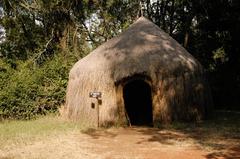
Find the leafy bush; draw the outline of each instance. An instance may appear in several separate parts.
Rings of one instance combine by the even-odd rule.
[[[39,114],[45,114],[49,112],[55,112],[60,105],[64,102],[66,86],[67,86],[68,74],[69,70],[75,59],[68,58],[63,55],[59,55],[48,61],[43,65],[41,67],[35,66],[33,61],[29,60],[25,62],[17,62],[17,68],[13,69],[10,64],[1,60],[0,70],[2,70],[0,73],[0,89],[1,87],[0,96],[0,118],[28,119],[32,118]]]

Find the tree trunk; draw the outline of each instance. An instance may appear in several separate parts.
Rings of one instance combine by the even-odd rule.
[[[184,42],[184,48],[187,48],[189,39],[189,33],[187,32],[185,33]]]

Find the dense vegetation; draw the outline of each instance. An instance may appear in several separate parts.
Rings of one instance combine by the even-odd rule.
[[[117,35],[129,26],[137,17],[141,8],[139,0],[53,0],[49,1],[45,0],[0,0],[0,7],[1,8],[0,31],[0,118],[11,118],[26,119],[31,118],[39,114],[44,114],[50,111],[56,111],[59,106],[64,103],[64,99],[69,70],[74,63],[100,44]],[[239,106],[240,82],[240,46],[238,40],[240,36],[240,2],[237,0],[220,0],[216,1],[208,0],[146,0],[142,2],[143,7],[142,14],[151,20],[167,32],[180,43],[201,62],[204,66],[208,75],[216,108],[240,110]]]

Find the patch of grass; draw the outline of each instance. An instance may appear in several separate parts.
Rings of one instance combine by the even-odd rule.
[[[168,125],[163,125],[160,127],[158,128],[177,130],[188,131],[192,131],[196,129],[206,130],[207,131],[217,131],[217,133],[225,133],[227,132],[236,133],[240,132],[240,112],[222,111],[215,111],[214,115],[213,115],[212,119],[202,121],[198,122],[178,122],[176,121]]]
[[[240,141],[240,112],[222,111],[216,111],[212,119],[199,122],[200,123],[183,123],[175,122],[165,128],[166,129],[170,129],[170,130],[182,132],[186,134],[191,138],[195,140],[195,142],[202,146],[203,147],[209,149],[224,149],[225,145],[223,142],[229,141]]]
[[[34,120],[14,120],[4,121],[0,122],[0,145],[2,146],[10,144],[27,143],[49,136],[54,135],[75,131],[82,130],[84,129],[84,126],[70,121],[66,121],[55,115],[49,115],[47,116],[42,116]]]

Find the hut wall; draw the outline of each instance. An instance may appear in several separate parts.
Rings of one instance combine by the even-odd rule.
[[[99,117],[101,125],[114,124],[118,121],[119,116],[118,109],[116,102],[116,96],[115,89],[113,81],[108,78],[106,73],[100,72],[83,72],[80,76],[70,77],[68,85],[67,92],[66,102],[62,115],[70,119],[80,121],[85,124],[91,126],[96,126],[98,118],[97,109],[97,104],[99,104]],[[98,100],[94,98],[89,98],[89,93],[94,91],[98,91],[102,92],[102,97]],[[99,76],[99,74],[105,75],[107,76]]]
[[[66,105],[63,112],[69,119],[82,121],[81,123],[94,126],[97,126],[97,104],[99,104],[100,123],[102,126],[119,125],[127,125],[128,121],[124,104],[123,93],[123,87],[130,80],[134,80],[135,76],[125,79],[116,85],[113,81],[110,74],[106,72],[98,72],[83,73],[79,76],[70,76],[69,82],[67,90]],[[164,123],[169,123],[174,120],[183,121],[195,121],[203,119],[207,114],[211,114],[211,94],[203,74],[193,73],[185,73],[185,74],[174,76],[165,75],[161,74],[137,76],[137,79],[141,79],[148,83],[152,88],[153,121],[155,126]],[[93,98],[89,98],[89,92],[93,91],[102,91],[102,97],[100,102]],[[95,108],[91,108],[94,104]]]
[[[212,104],[211,103],[211,94],[207,84],[203,75],[202,74],[186,73],[181,76],[175,76],[177,77],[172,76],[168,77],[159,76],[157,83],[154,88],[153,105],[153,112],[154,124],[163,123],[168,123],[175,120],[180,121],[197,121],[205,118],[207,114],[210,114]]]

